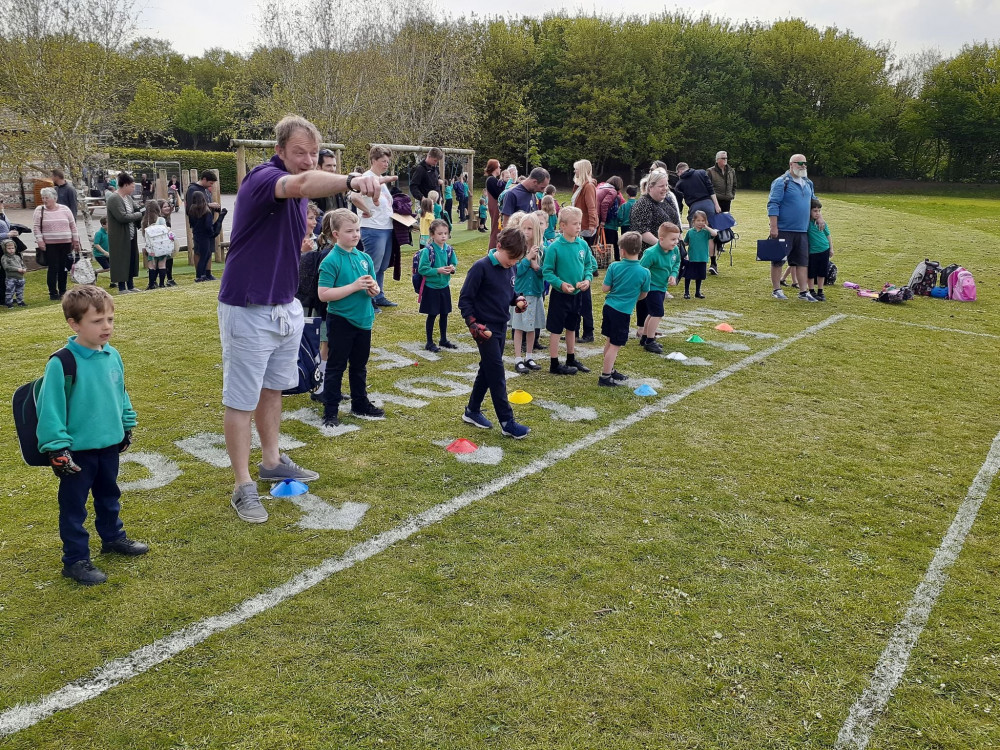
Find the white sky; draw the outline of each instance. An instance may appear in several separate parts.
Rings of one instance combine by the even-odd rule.
[[[790,17],[799,17],[820,28],[831,26],[850,31],[869,42],[887,41],[893,43],[899,56],[935,47],[946,56],[954,55],[965,43],[1000,40],[1000,0],[819,0],[792,2],[788,0],[706,0],[696,5],[686,6],[671,4],[659,6],[644,0],[568,0],[564,2],[539,2],[535,0],[504,0],[500,2],[436,0],[435,5],[447,14],[487,16],[498,15],[538,15],[562,9],[603,14],[640,14],[663,10],[682,10],[690,14],[706,13],[735,21],[750,20],[772,21]],[[205,49],[216,46],[239,52],[250,52],[256,37],[253,15],[255,7],[253,0],[150,0],[143,16],[141,34],[169,40],[177,51],[186,55],[200,55]]]

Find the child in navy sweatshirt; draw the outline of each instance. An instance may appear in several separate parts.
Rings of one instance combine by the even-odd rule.
[[[514,314],[520,314],[526,307],[526,300],[513,292],[513,268],[526,254],[526,241],[520,229],[509,227],[502,230],[497,237],[497,247],[470,267],[460,293],[458,307],[479,349],[481,359],[479,369],[468,404],[463,415],[463,421],[483,429],[492,429],[492,424],[480,410],[488,389],[501,426],[502,434],[517,439],[525,438],[531,430],[516,422],[507,395],[503,355],[511,305],[515,308]]]

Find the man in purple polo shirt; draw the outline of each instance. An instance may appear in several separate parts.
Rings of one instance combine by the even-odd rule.
[[[268,518],[249,470],[251,421],[256,422],[262,450],[262,462],[258,465],[260,481],[291,479],[308,482],[318,479],[318,473],[300,467],[278,449],[282,391],[298,383],[297,361],[304,314],[295,294],[298,287],[298,264],[301,242],[306,233],[306,200],[352,190],[368,196],[378,203],[382,183],[396,179],[334,174],[316,169],[321,137],[315,126],[300,116],[287,116],[277,124],[275,154],[270,161],[251,170],[240,187],[235,208],[231,242],[219,295],[218,313],[223,359],[223,397],[226,446],[236,478],[231,503],[241,520],[260,524]]]
[[[543,191],[549,183],[550,175],[544,168],[536,166],[522,182],[513,186],[504,197],[502,213],[505,220],[518,211],[529,213],[538,209],[536,194]]]

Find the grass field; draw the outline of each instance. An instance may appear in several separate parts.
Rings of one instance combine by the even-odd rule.
[[[925,256],[966,265],[976,276],[980,300],[966,304],[921,298],[900,306],[881,305],[836,287],[823,305],[771,299],[766,265],[753,262],[754,239],[766,233],[765,194],[745,192],[734,203],[741,221],[733,265],[704,284],[708,300],[669,301],[663,347],[704,361],[692,367],[645,353],[632,341],[620,354],[619,370],[655,382],[654,399],[596,386],[599,343],[586,361],[595,373],[559,379],[540,372],[510,380],[536,400],[514,409],[533,434],[517,443],[460,422],[475,354],[445,352],[433,362],[404,348],[424,336],[407,275],[388,289],[401,306],[378,317],[368,386],[387,398],[388,419],[331,437],[300,420],[283,423],[294,460],[323,474],[309,490],[328,504],[366,503],[364,517],[350,530],[302,528],[307,512],[286,498],[265,501],[272,519],[262,527],[239,522],[228,504],[232,475],[176,445],[201,433],[222,433],[221,374],[214,285],[192,284],[118,299],[115,337],[139,419],[133,450],[148,453],[158,472],[172,462],[180,475],[162,487],[125,492],[122,515],[130,535],[151,543],[151,554],[135,560],[95,558],[110,583],[86,590],[60,577],[55,477],[21,464],[8,417],[2,434],[0,544],[0,744],[4,748],[742,748],[984,748],[1000,746],[1000,605],[998,488],[975,478],[996,456],[998,381],[1000,200],[838,195],[824,198],[841,278],[872,288],[905,281]],[[858,733],[841,732],[972,487],[986,492],[982,508],[915,645],[891,701]],[[6,394],[38,373],[68,332],[54,302],[3,313],[6,358],[0,388]],[[438,443],[461,437],[480,443],[483,463],[461,462]],[[454,239],[464,268],[484,251],[485,235],[460,231]],[[123,481],[149,479],[149,468],[128,462]],[[285,400],[286,414],[315,406],[299,395]],[[29,301],[44,298],[44,278],[29,279]],[[714,330],[724,320],[738,333]]]

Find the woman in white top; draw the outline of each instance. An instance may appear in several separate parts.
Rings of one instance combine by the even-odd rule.
[[[393,226],[392,221],[393,203],[392,196],[387,186],[383,183],[378,206],[371,198],[353,192],[350,199],[357,208],[361,219],[361,229],[364,251],[371,257],[377,283],[382,292],[372,300],[375,307],[395,307],[398,303],[391,302],[384,294],[384,274],[390,263],[392,252],[392,242]],[[380,177],[388,171],[392,157],[391,149],[382,146],[373,146],[369,153],[370,168],[363,175]]]

